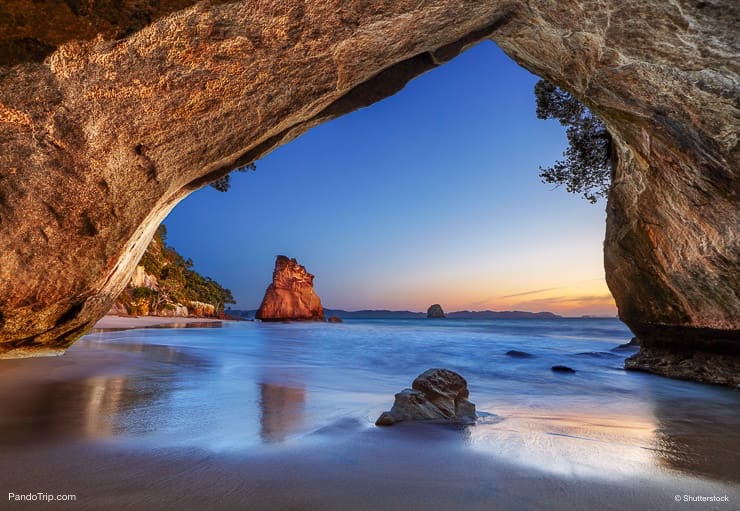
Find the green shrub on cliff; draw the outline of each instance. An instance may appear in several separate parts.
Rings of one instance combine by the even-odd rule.
[[[166,227],[162,223],[155,234],[140,262],[147,273],[157,278],[157,290],[146,287],[136,287],[128,289],[118,298],[132,314],[146,315],[150,313],[155,315],[164,309],[171,309],[173,302],[188,305],[191,300],[213,305],[216,314],[222,313],[226,304],[235,303],[232,293],[211,278],[202,276],[192,269],[193,261],[182,256],[172,247],[166,244],[167,234]]]
[[[567,92],[544,80],[540,80],[534,87],[537,105],[537,117],[541,119],[555,118],[559,120],[560,124],[567,127],[566,134],[569,144],[564,154],[565,158],[546,168],[540,167],[540,176],[544,182],[559,185],[565,185],[568,192],[580,194],[590,202],[595,204],[600,197],[606,197],[611,183],[612,168],[610,155],[612,138],[603,122],[578,100]]]
[[[222,177],[217,180],[210,183],[210,186],[221,192],[227,192],[230,188],[230,179],[231,173]],[[255,171],[256,167],[255,163],[250,163],[231,171],[233,172],[245,172],[248,170]]]
[[[147,249],[141,259],[139,264],[143,266],[146,272],[152,275],[158,276],[165,261],[162,255],[164,251],[167,234],[166,226],[162,223],[158,228]]]

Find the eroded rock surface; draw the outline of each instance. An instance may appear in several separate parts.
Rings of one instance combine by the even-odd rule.
[[[629,342],[621,344],[611,350],[612,351],[624,351],[639,350],[640,346],[639,339],[636,337],[632,337]]]
[[[691,351],[683,350],[674,351],[666,349],[643,348],[639,352],[626,360],[625,365],[626,369],[656,373],[678,379],[695,380],[730,386],[740,389],[740,356],[727,356],[702,350]]]
[[[376,425],[386,426],[405,421],[415,421],[438,420],[457,422],[474,422],[477,417],[474,404],[468,401],[469,393],[466,380],[458,373],[445,369],[434,368],[426,371],[420,375],[413,381],[411,389],[405,389],[395,395],[394,404],[390,411],[385,412],[376,420]]]
[[[320,300],[313,287],[314,276],[295,260],[279,254],[276,259],[272,281],[266,291],[262,302],[255,315],[256,318],[265,321],[294,321],[309,320],[324,321],[324,312]]]
[[[297,2],[125,0],[91,8],[85,2],[16,0],[0,5],[0,265],[0,357],[61,352],[94,324],[124,287],[160,221],[188,193],[287,142],[313,126],[393,94],[411,78],[445,62],[479,40],[490,38],[522,66],[575,94],[603,119],[614,138],[616,168],[608,203],[605,254],[606,277],[622,318],[642,341],[641,368],[670,376],[678,352],[685,367],[696,353],[731,373],[740,351],[740,314],[737,221],[739,48],[735,27],[740,25],[740,5],[732,0],[702,2],[645,0],[482,1],[455,0],[355,2],[316,0]],[[687,376],[712,382],[714,371],[687,371]]]

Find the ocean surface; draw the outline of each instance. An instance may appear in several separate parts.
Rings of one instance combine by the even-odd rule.
[[[623,361],[635,350],[613,350],[632,336],[617,319],[557,319],[553,320],[349,320],[342,324],[227,322],[217,327],[141,329],[92,333],[79,341],[63,357],[0,361],[0,491],[63,491],[82,495],[72,508],[102,508],[115,503],[131,508],[152,506],[151,497],[186,508],[204,497],[197,488],[221,488],[222,497],[237,502],[246,495],[262,509],[340,509],[349,501],[354,509],[396,508],[385,499],[401,486],[426,495],[428,499],[392,500],[405,509],[454,509],[461,498],[469,509],[548,508],[589,509],[589,487],[616,494],[602,509],[740,509],[740,391],[623,370]],[[395,393],[408,386],[417,375],[432,366],[452,369],[465,377],[481,419],[470,427],[402,424],[388,429],[373,426],[377,416],[391,407]],[[728,502],[682,502],[683,495],[724,495]],[[171,492],[155,482],[173,467],[188,467],[183,476],[169,476]],[[559,502],[527,491],[530,480],[559,495]],[[569,365],[575,374],[553,373],[552,365]],[[507,357],[508,350],[527,352],[531,358]],[[330,489],[315,494],[316,477]],[[492,481],[510,481],[498,488]]]

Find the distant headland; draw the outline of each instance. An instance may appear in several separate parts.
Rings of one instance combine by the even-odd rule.
[[[464,310],[462,311],[448,312],[444,313],[444,318],[450,319],[551,319],[564,317],[551,312],[502,311],[494,311],[490,310],[478,311],[472,311]],[[392,310],[364,310],[356,311],[334,310],[326,309],[333,315],[345,318],[356,319],[427,319],[429,312],[396,311]]]
[[[324,308],[325,317],[334,316],[344,319],[427,319],[427,312],[419,312],[404,310],[389,310],[383,309],[348,311],[341,309],[330,309]],[[490,310],[478,311],[463,311],[445,313],[445,319],[555,319],[564,318],[564,316],[549,312],[505,311],[494,311]],[[233,317],[254,318],[257,310],[241,310],[231,309],[226,312]]]

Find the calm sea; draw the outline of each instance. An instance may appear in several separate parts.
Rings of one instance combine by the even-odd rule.
[[[125,446],[127,450],[175,449],[234,456],[299,449],[316,442],[347,447],[371,438],[382,452],[386,430],[373,426],[378,414],[392,406],[393,396],[429,367],[445,367],[461,373],[469,382],[470,396],[482,416],[478,424],[460,432],[460,450],[559,476],[609,478],[649,477],[654,484],[671,486],[670,495],[689,480],[730,486],[735,491],[740,480],[740,394],[736,390],[623,371],[624,359],[635,352],[613,350],[630,339],[630,331],[616,319],[548,320],[349,320],[342,324],[312,323],[269,324],[256,322],[226,323],[217,328],[160,328],[93,333],[80,340],[61,358],[3,361],[0,372],[0,447],[5,450],[50,449],[72,442],[88,445]],[[402,424],[409,443],[430,433],[429,427],[419,436]],[[573,375],[550,371],[555,364],[574,368]],[[529,353],[528,359],[506,356],[510,349]]]

